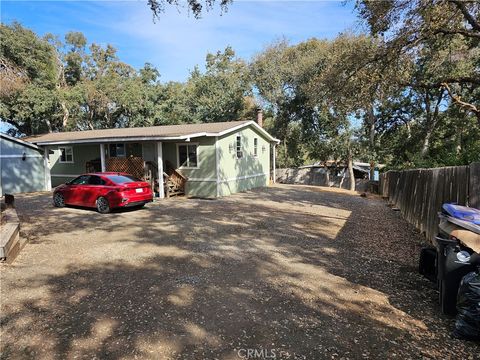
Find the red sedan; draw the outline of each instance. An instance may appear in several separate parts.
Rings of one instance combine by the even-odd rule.
[[[96,208],[101,213],[108,213],[113,208],[138,206],[140,207],[153,200],[153,194],[149,184],[125,173],[104,172],[102,173],[96,173],[84,174],[65,184],[58,186],[55,190],[53,196],[53,202],[56,207],[62,207],[66,205],[73,205]]]

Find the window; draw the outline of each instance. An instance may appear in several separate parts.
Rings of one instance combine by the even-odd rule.
[[[256,157],[258,156],[258,138],[254,138],[254,150],[253,154],[255,158]]]
[[[90,176],[88,175],[83,175],[76,178],[69,183],[72,185],[85,185],[89,183]]]
[[[178,144],[178,167],[191,168],[196,168],[198,165],[198,156],[197,152],[198,144]]]
[[[130,175],[106,175],[107,178],[113,182],[117,184],[121,184],[135,182],[142,181]]]
[[[60,153],[60,157],[59,162],[62,163],[72,163],[74,162],[73,155],[73,151],[72,147],[59,147]]]
[[[110,144],[109,147],[109,156],[112,157],[125,157],[125,144],[121,143],[117,143],[119,144]]]
[[[99,176],[91,175],[88,184],[91,185],[105,185],[105,181],[100,177]]]
[[[114,144],[109,144],[109,157],[142,157],[142,144],[140,143],[112,143]]]
[[[242,149],[241,142],[241,136],[237,136],[236,139],[236,154],[237,158],[241,158],[243,157],[243,153],[241,149]]]

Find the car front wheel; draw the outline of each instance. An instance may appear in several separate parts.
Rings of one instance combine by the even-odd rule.
[[[54,195],[53,202],[55,207],[63,207],[65,206],[65,202],[64,197],[61,193],[55,193]]]
[[[109,203],[107,199],[103,197],[99,197],[96,202],[97,207],[97,211],[100,213],[105,214],[110,212],[110,207]]]

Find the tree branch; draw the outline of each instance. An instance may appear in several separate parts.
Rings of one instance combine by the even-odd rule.
[[[446,30],[440,29],[435,31],[434,30],[434,34],[453,35],[458,35],[456,34],[462,35],[466,37],[471,37],[480,39],[480,33],[473,32],[461,29],[450,30]]]
[[[477,118],[477,120],[480,127],[480,109],[478,108],[474,105],[473,104],[462,101],[460,96],[453,94],[448,84],[446,83],[442,83],[441,86],[446,89],[449,95],[452,99],[454,103],[456,103],[460,106],[474,113]]]
[[[465,1],[457,0],[448,0],[452,3],[461,11],[464,17],[468,23],[469,23],[473,30],[480,32],[480,24],[475,18],[469,11],[465,5]]]

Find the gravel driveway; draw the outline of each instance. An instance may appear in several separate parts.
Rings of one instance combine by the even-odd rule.
[[[217,200],[171,199],[147,205],[145,209],[102,215],[90,210],[71,208],[58,209],[51,206],[49,193],[17,196],[17,209],[22,220],[23,232],[30,240],[13,265],[0,265],[1,291],[2,358],[69,359],[331,359],[392,358],[478,359],[480,345],[449,338],[454,321],[440,315],[433,286],[416,273],[418,253],[423,238],[380,199],[362,197],[343,191],[304,186],[277,185]]]

